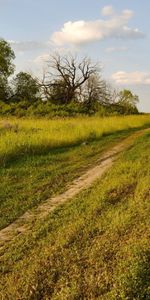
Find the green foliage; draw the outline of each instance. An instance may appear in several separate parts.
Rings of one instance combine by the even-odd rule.
[[[0,40],[0,101],[8,102],[9,99],[11,95],[11,89],[8,83],[8,77],[13,74],[14,70],[14,66],[12,62],[15,57],[14,53],[10,46],[5,40],[1,39]],[[5,107],[4,106],[3,112],[5,111]]]
[[[132,113],[130,109],[128,111],[119,105],[115,105],[105,106],[95,101],[90,104],[92,105],[87,105],[87,103],[73,102],[66,104],[60,104],[62,105],[55,104],[50,101],[41,101],[38,96],[34,102],[30,102],[26,99],[19,100],[17,103],[17,98],[13,96],[12,101],[8,100],[7,103],[10,106],[7,106],[7,116],[26,117],[42,117],[55,118],[60,117],[65,118],[65,117],[90,116],[94,115],[99,116],[105,116],[131,114],[138,114],[138,111],[132,109]],[[5,117],[5,113],[6,105],[2,101],[0,107],[0,115]]]
[[[14,60],[15,56],[15,55],[8,42],[2,39],[0,39],[0,77],[5,78],[6,78],[13,74],[14,70],[14,66],[12,62]]]
[[[29,104],[34,102],[38,100],[40,89],[37,83],[36,79],[34,79],[31,75],[31,74],[23,72],[19,72],[21,73],[18,73],[13,81],[14,89],[13,101],[16,102],[24,102],[25,100]]]
[[[9,100],[11,96],[12,91],[11,90],[10,86],[9,86],[7,78],[3,77],[0,77],[0,101],[4,101],[5,99],[5,102],[9,102]]]
[[[125,114],[135,114],[133,113],[137,114],[138,112],[137,106],[136,106],[139,101],[139,100],[138,96],[133,94],[130,90],[124,90],[119,93],[119,98],[118,103],[117,103],[121,112]]]
[[[58,105],[62,105],[67,104],[73,100],[68,98],[68,89],[66,85],[66,82],[62,79],[60,80],[55,80],[55,82],[49,87],[51,88],[47,88],[48,92],[48,96],[47,100],[54,104]],[[66,100],[68,99],[68,101]]]

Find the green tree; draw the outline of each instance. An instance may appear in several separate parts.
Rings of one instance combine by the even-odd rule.
[[[14,70],[14,64],[12,63],[15,57],[14,51],[11,48],[8,42],[2,39],[0,39],[0,77],[4,77],[7,78],[11,75],[13,74]]]
[[[0,101],[7,102],[8,102],[12,94],[12,92],[10,86],[9,86],[7,78],[3,77],[0,77]]]
[[[40,88],[38,84],[36,79],[32,77],[32,75],[28,73],[24,72],[19,72],[13,80],[14,92],[13,99],[15,102],[26,101],[32,104],[33,103],[39,99],[40,92]]]
[[[134,94],[129,90],[124,89],[124,90],[119,93],[118,98],[118,104],[120,108],[122,111],[122,113],[130,114],[134,113],[138,113],[137,104],[139,102],[139,98],[138,96]]]
[[[15,57],[15,55],[13,51],[7,41],[0,39],[0,100],[4,102],[7,102],[9,99],[11,95],[11,89],[9,86],[8,81],[8,77],[13,74],[14,70],[14,67],[13,60]]]
[[[64,80],[58,79],[60,80],[55,80],[51,85],[47,86],[42,86],[43,96],[44,94],[45,99],[51,102],[52,103],[57,105],[66,104],[67,95],[67,91],[66,82],[65,84]]]

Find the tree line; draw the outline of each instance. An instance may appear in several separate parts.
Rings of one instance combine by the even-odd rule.
[[[13,62],[15,58],[14,52],[7,41],[0,39],[0,115],[10,114],[19,116],[30,115],[35,115],[66,116],[80,114],[87,114],[91,115],[96,113],[103,114],[133,114],[138,113],[137,104],[139,100],[137,95],[135,95],[129,90],[116,91],[111,85],[102,78],[100,64],[94,64],[89,58],[85,57],[81,59],[74,55],[61,55],[57,53],[50,56],[47,63],[47,67],[42,78],[37,78],[29,73],[21,71],[13,77],[15,66]]]

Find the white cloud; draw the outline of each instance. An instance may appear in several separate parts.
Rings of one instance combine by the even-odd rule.
[[[134,84],[139,85],[143,84],[146,85],[150,85],[150,73],[146,72],[137,71],[133,72],[129,72],[119,71],[113,74],[112,73],[112,78],[116,83],[117,84],[126,84],[130,85]]]
[[[130,28],[128,25],[129,21],[133,16],[133,11],[129,10],[123,10],[121,14],[115,14],[110,16],[110,12],[112,14],[112,8],[105,7],[103,13],[103,14],[107,15],[109,11],[109,19],[100,19],[93,21],[87,21],[81,20],[73,22],[71,21],[66,22],[60,30],[61,31],[54,32],[51,37],[51,41],[58,45],[63,45],[67,44],[80,45],[109,38],[119,38],[128,39],[126,38],[132,39],[141,38],[145,36],[139,29],[135,28]]]
[[[112,6],[106,6],[102,9],[101,14],[104,16],[109,16],[114,14],[114,10]]]
[[[123,52],[128,51],[128,48],[126,47],[108,47],[110,48],[106,48],[105,51],[105,52],[109,53],[116,52]]]

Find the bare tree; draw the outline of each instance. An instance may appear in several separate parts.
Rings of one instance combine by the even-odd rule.
[[[98,74],[92,74],[88,79],[85,84],[83,90],[83,95],[85,104],[90,106],[97,102],[101,102],[101,100],[103,92],[103,81]]]
[[[69,55],[61,56],[58,54],[54,54],[56,55],[51,56],[48,62],[47,63],[47,69],[48,71],[44,73],[43,79],[41,85],[42,88],[44,93],[47,98],[51,96],[51,90],[58,87],[58,85],[60,89],[60,85],[65,86],[65,103],[68,103],[72,101],[81,90],[81,87],[91,76],[92,75],[96,74],[99,70],[99,68],[97,64],[93,64],[90,59],[86,57],[79,61],[77,57],[75,56]]]
[[[84,100],[87,105],[91,106],[95,104],[96,103],[98,103],[104,106],[109,106],[116,102],[117,93],[116,90],[112,88],[113,87],[98,75],[100,74],[95,74],[91,76],[90,77],[86,82],[83,90]]]
[[[104,81],[104,85],[103,88],[105,91],[103,101],[103,105],[106,106],[115,105],[117,103],[118,99],[118,91],[108,82]]]

